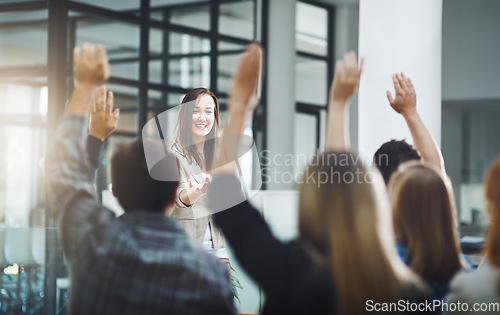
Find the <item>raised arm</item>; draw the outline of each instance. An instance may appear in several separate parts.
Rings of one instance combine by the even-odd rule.
[[[391,93],[387,90],[387,97],[391,106],[395,111],[403,116],[410,130],[415,147],[419,152],[423,160],[428,163],[437,167],[443,171],[445,170],[444,161],[440,150],[435,140],[427,128],[419,114],[417,108],[417,99],[415,89],[410,78],[405,76],[405,74],[401,72],[392,75],[395,92],[395,98],[393,98]]]
[[[222,142],[222,147],[215,162],[214,175],[219,172],[224,170],[217,170],[218,167],[225,166],[225,170],[232,172],[236,174],[235,163],[230,163],[237,159],[240,145],[241,135],[243,133],[246,118],[253,113],[258,103],[257,92],[263,52],[261,46],[257,42],[253,42],[247,48],[239,64],[238,70],[234,76],[233,85],[230,94],[228,109],[229,113],[228,121],[225,127]]]
[[[362,61],[359,67],[357,63],[356,54],[352,51],[344,55],[343,60],[337,60],[335,67],[335,75],[330,89],[328,111],[328,117],[325,150],[348,150],[350,147],[349,122],[349,102],[351,98],[357,90],[362,70]]]
[[[240,141],[240,136],[244,128],[245,116],[252,113],[256,104],[255,95],[258,82],[262,52],[260,45],[252,42],[240,62],[239,67],[235,75],[229,103],[229,120],[224,130],[223,147],[213,171],[214,179],[208,189],[208,197],[211,210],[215,212],[214,216],[215,222],[221,229],[227,240],[235,250],[235,255],[243,267],[249,274],[263,289],[266,294],[277,295],[283,292],[283,287],[289,287],[291,281],[289,275],[294,274],[295,270],[290,270],[289,265],[282,262],[296,259],[296,252],[290,245],[284,244],[275,238],[267,224],[256,209],[245,199],[240,187],[240,181],[235,175],[237,170],[234,161],[237,157]],[[285,279],[282,281],[275,281],[275,279]]]
[[[87,157],[91,174],[95,175],[95,172],[99,164],[101,151],[105,140],[116,128],[119,115],[119,108],[113,110],[114,97],[113,92],[107,91],[106,87],[100,87],[95,90],[95,96],[92,103],[89,130],[89,134],[87,138],[87,145],[86,149]]]
[[[107,91],[107,88],[103,86],[96,90],[95,97],[91,111],[91,116],[89,130],[89,135],[101,140],[104,141],[116,128],[119,116],[119,109],[117,108],[113,110],[114,100],[114,95],[112,91]]]
[[[94,89],[96,88],[107,80],[109,76],[109,65],[104,47],[100,45],[96,46],[86,43],[81,48],[76,46],[73,52],[74,66],[74,77],[77,82],[65,112],[65,114],[71,114],[80,115],[84,117],[88,117]]]
[[[85,144],[86,124],[94,89],[105,81],[109,74],[109,66],[103,47],[96,47],[86,43],[82,48],[74,48],[74,76],[77,82],[67,108],[54,134],[50,147],[47,151],[46,164],[47,195],[51,209],[59,220],[65,220],[59,222],[62,229],[63,243],[70,253],[79,246],[79,242],[90,230],[91,225],[103,225],[115,218],[111,211],[100,211],[101,206],[96,202],[96,195],[89,166],[85,158]]]

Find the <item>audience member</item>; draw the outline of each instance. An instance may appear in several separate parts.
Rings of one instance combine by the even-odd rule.
[[[450,281],[462,268],[468,268],[468,265],[462,257],[457,229],[455,225],[455,210],[452,189],[450,182],[444,178],[444,174],[438,169],[428,164],[416,162],[408,162],[401,165],[398,171],[392,175],[389,185],[389,191],[392,207],[394,228],[396,236],[396,246],[401,259],[426,282],[432,300],[442,300],[448,291]]]
[[[355,154],[345,150],[349,143],[346,131],[348,101],[357,89],[361,72],[358,68],[355,53],[350,53],[336,64],[335,78],[331,89],[328,120],[327,152],[317,156],[317,163],[313,163],[307,167],[300,189],[299,214],[299,237],[295,241],[284,243],[275,238],[266,222],[248,201],[244,201],[233,163],[214,169],[214,180],[208,189],[209,202],[214,209],[224,208],[229,198],[242,202],[229,209],[216,213],[214,217],[232,247],[238,260],[251,277],[261,286],[266,296],[263,314],[358,314],[371,313],[376,303],[396,303],[400,300],[421,301],[425,299],[424,287],[417,276],[402,263],[386,234],[391,232],[389,211],[380,200],[386,195],[381,177],[376,173],[369,172]],[[230,101],[229,110],[233,116],[243,116],[232,112],[243,112]],[[351,183],[345,181],[346,176],[355,176],[360,175]]]
[[[435,141],[424,123],[417,110],[417,102],[416,93],[411,79],[406,77],[404,73],[395,73],[392,77],[396,95],[394,99],[391,93],[387,90],[387,97],[391,106],[395,111],[403,116],[410,130],[417,151],[405,141],[400,141],[392,140],[383,144],[375,154],[374,161],[382,174],[387,185],[392,174],[398,167],[401,163],[413,160],[420,160],[420,155],[424,161],[441,169],[444,171],[444,162],[440,151]]]
[[[167,216],[171,211],[179,181],[157,181],[150,177],[146,163],[143,141],[139,140],[118,146],[111,159],[111,174],[113,192],[126,213],[116,220],[113,212],[96,201],[96,194],[92,182],[94,170],[85,155],[84,131],[94,89],[107,80],[109,73],[109,64],[103,47],[84,44],[82,48],[76,47],[74,51],[74,77],[77,83],[47,155],[46,173],[49,204],[59,222],[64,250],[70,266],[69,314],[236,314],[226,268],[220,261],[204,251],[184,233],[178,223]],[[99,115],[93,115],[91,125],[100,121],[105,124],[115,125],[117,116],[112,110],[112,95],[108,94],[106,103],[104,99],[105,92],[102,88],[97,94],[95,107],[100,109]],[[148,145],[149,148],[155,148],[166,157],[157,165],[162,171],[178,177],[177,161],[175,157],[165,152],[162,145]],[[91,131],[91,135],[102,141],[107,135]]]
[[[432,299],[441,300],[448,291],[449,283],[455,274],[468,265],[461,256],[458,232],[456,226],[456,213],[452,186],[444,171],[444,162],[440,151],[434,139],[426,127],[417,110],[417,99],[415,89],[410,78],[406,77],[403,73],[395,73],[393,77],[395,92],[395,99],[388,90],[387,95],[391,107],[405,118],[416,146],[422,157],[423,162],[408,162],[401,164],[389,181],[389,194],[391,199],[394,227],[398,252],[405,263],[420,276],[427,284]]]
[[[177,121],[177,136],[171,148],[172,153],[176,156],[179,162],[180,182],[172,217],[178,220],[188,235],[199,242],[209,252],[229,264],[225,243],[222,233],[214,225],[208,207],[206,192],[209,182],[209,175],[212,170],[216,149],[216,140],[219,135],[219,103],[217,98],[210,90],[203,88],[197,88],[188,92],[182,100]]]
[[[392,174],[398,169],[399,165],[405,162],[422,159],[416,149],[414,149],[412,145],[408,144],[405,140],[397,140],[393,139],[383,144],[376,152],[373,159],[374,163],[378,168],[382,175],[385,183],[387,186],[389,184],[389,180]]]

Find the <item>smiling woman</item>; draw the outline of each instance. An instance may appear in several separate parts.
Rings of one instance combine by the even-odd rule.
[[[193,124],[192,127],[192,135],[193,141],[198,148],[203,148],[204,144],[205,138],[212,129],[214,122],[214,118],[215,102],[212,96],[205,94],[199,96],[193,110],[192,119]],[[201,154],[203,154],[203,150],[197,151]]]
[[[189,236],[201,243],[206,250],[227,261],[227,256],[224,240],[221,233],[213,226],[208,208],[206,192],[209,183],[215,152],[216,140],[219,135],[219,103],[217,98],[210,90],[203,88],[197,88],[188,92],[183,99],[181,104],[177,122],[177,135],[171,150],[179,160],[180,184],[172,217],[176,218]]]

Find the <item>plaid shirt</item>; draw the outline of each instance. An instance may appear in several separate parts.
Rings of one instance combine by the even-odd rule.
[[[47,194],[50,206],[58,220],[65,252],[69,262],[71,280],[69,310],[71,314],[235,314],[227,267],[209,254],[204,252],[198,244],[188,238],[175,220],[161,214],[145,210],[136,210],[116,219],[112,211],[97,202],[93,181],[96,163],[94,158],[85,152],[85,117],[76,115],[67,115],[62,118],[46,160]]]

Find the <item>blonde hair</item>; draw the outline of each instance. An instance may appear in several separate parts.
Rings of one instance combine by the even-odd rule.
[[[316,157],[320,163],[312,163],[307,167],[300,190],[299,211],[299,225],[300,239],[322,254],[331,271],[335,295],[335,314],[357,314],[366,313],[365,304],[368,299],[377,302],[395,302],[401,298],[411,296],[410,284],[413,284],[413,291],[418,285],[417,277],[398,259],[394,246],[388,211],[381,202],[380,197],[386,196],[385,186],[379,173],[369,173],[357,155],[349,152],[326,152]],[[313,182],[312,178],[319,179]]]
[[[391,178],[389,185],[389,192],[391,199],[394,229],[398,242],[407,249],[408,257],[412,257],[409,266],[426,281],[441,281],[448,282],[463,266],[459,241],[458,232],[455,223],[456,216],[455,211],[453,192],[450,182],[440,170],[420,162],[409,162],[401,165],[399,169]]]

